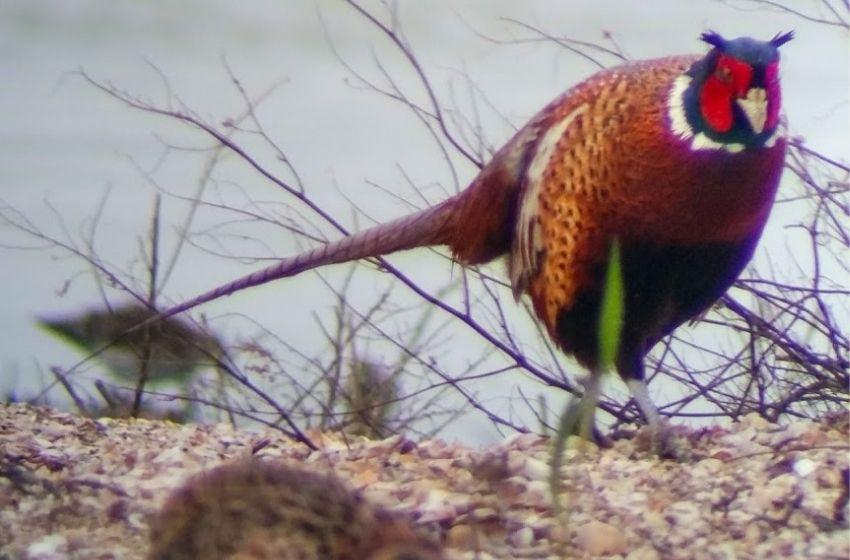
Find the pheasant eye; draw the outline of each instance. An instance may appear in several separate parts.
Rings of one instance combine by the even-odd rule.
[[[715,72],[715,77],[722,82],[726,83],[730,83],[733,78],[733,74],[730,68],[726,66],[719,66]]]

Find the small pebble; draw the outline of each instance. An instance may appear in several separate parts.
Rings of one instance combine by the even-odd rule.
[[[576,531],[576,545],[585,552],[593,556],[624,554],[627,550],[627,541],[620,529],[609,524],[597,521],[592,521],[578,527]]]

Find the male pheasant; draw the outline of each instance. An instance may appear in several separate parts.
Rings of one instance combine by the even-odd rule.
[[[458,262],[474,266],[507,255],[509,276],[516,297],[529,294],[535,311],[555,343],[595,373],[598,368],[597,334],[603,275],[613,239],[621,245],[625,315],[615,368],[630,388],[655,435],[659,433],[660,417],[648,394],[644,380],[644,355],[665,335],[712,304],[728,288],[750,259],[769,214],[783,167],[787,143],[780,133],[779,47],[794,37],[788,32],[765,42],[746,37],[728,40],[711,31],[700,38],[712,47],[706,55],[678,56],[631,63],[602,71],[567,91],[543,109],[497,152],[466,190],[436,206],[309,251],[218,288],[164,312],[168,316],[235,291],[328,264],[381,255],[420,246],[447,245]],[[593,374],[585,396],[595,405],[599,388]]]

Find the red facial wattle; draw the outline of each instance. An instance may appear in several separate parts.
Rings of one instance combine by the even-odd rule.
[[[753,76],[753,69],[749,64],[722,53],[718,58],[714,72],[706,79],[700,92],[700,108],[702,116],[711,129],[719,133],[727,132],[732,128],[734,120],[733,109],[734,99],[745,95],[751,84]]]

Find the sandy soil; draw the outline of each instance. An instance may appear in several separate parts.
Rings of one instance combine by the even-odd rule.
[[[370,501],[403,514],[444,542],[448,558],[626,558],[632,560],[710,558],[849,558],[850,550],[848,527],[848,417],[779,426],[750,415],[729,429],[680,430],[682,444],[688,447],[693,459],[683,462],[661,461],[647,454],[645,436],[617,440],[611,449],[568,449],[561,472],[566,513],[554,516],[548,480],[549,441],[534,435],[518,435],[483,451],[435,440],[414,443],[399,436],[382,441],[347,440],[337,435],[310,433],[320,448],[317,452],[283,439],[279,433],[238,431],[227,425],[184,425],[148,420],[94,420],[43,408],[17,404],[0,406],[0,559],[144,558],[147,552],[148,519],[187,476],[223,462],[256,454],[332,472]]]

